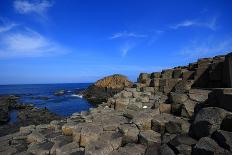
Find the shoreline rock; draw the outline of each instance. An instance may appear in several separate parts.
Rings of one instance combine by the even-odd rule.
[[[0,136],[2,136],[15,132],[19,131],[19,128],[22,126],[32,125],[37,125],[41,124],[48,123],[51,121],[56,119],[60,121],[61,117],[55,114],[54,114],[47,109],[45,109],[37,108],[30,104],[21,104],[17,103],[17,98],[16,98],[13,96],[3,96],[5,97],[0,97],[0,105],[7,105],[7,114],[4,116],[6,117],[4,122],[0,125]],[[18,111],[17,112],[17,121],[14,123],[9,123],[10,117],[10,112],[14,110]],[[0,115],[2,115],[5,113],[1,113]],[[5,109],[0,109],[0,110],[4,110]]]
[[[106,102],[108,98],[112,97],[115,94],[123,90],[123,88],[127,87],[131,87],[133,83],[126,78],[128,77],[119,74],[115,74],[110,76],[104,77],[104,78],[97,81],[97,82],[90,86],[85,90],[80,93],[82,95],[91,103],[96,104],[101,104],[102,102]]]
[[[231,126],[232,118],[231,104],[232,98],[232,88],[223,88],[224,83],[222,77],[212,73],[219,71],[212,66],[218,63],[224,63],[224,56],[200,59],[196,63],[192,63],[187,66],[180,67],[167,70],[157,73],[141,73],[136,84],[131,88],[126,88],[110,97],[107,101],[88,111],[73,114],[72,116],[62,120],[53,121],[47,124],[31,125],[25,127],[21,127],[19,132],[0,137],[0,154],[55,154],[60,155],[64,154],[109,155],[127,154],[128,155],[149,155],[153,154],[170,155],[182,154],[186,155],[211,154],[232,154],[232,124]],[[218,96],[218,86],[221,86],[220,91],[221,97]],[[222,104],[224,100],[228,104]],[[192,75],[186,78],[187,74]]]

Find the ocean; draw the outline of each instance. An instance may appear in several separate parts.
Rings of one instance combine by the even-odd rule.
[[[32,104],[36,107],[41,108],[45,108],[45,107],[51,111],[52,112],[57,114],[61,116],[69,116],[76,112],[87,111],[89,108],[94,107],[88,101],[83,98],[79,96],[75,95],[75,93],[88,87],[92,83],[70,83],[68,84],[36,84],[14,85],[0,85],[0,95],[16,95],[20,97],[19,99],[19,103],[28,104]],[[55,92],[61,90],[65,90],[65,95],[61,96],[55,96],[54,93]]]

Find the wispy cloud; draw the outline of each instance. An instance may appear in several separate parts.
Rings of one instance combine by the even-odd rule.
[[[190,44],[182,48],[180,52],[180,55],[183,56],[188,59],[196,59],[202,57],[206,57],[221,54],[225,54],[225,52],[229,52],[232,51],[232,38],[220,40],[216,40],[213,38],[206,38],[205,40],[197,41],[196,40],[191,42]]]
[[[53,6],[53,3],[51,1],[45,0],[36,0],[32,1],[26,0],[17,0],[15,1],[14,2],[14,7],[17,12],[21,14],[29,14],[31,13],[36,14],[40,16],[46,16],[46,14],[49,8]]]
[[[9,31],[16,26],[18,25],[14,23],[7,20],[3,18],[0,18],[0,33],[3,33]]]
[[[14,31],[10,31],[1,35],[0,36],[0,58],[21,57],[37,57],[55,55],[60,54],[66,52],[66,50],[61,46],[57,43],[51,40],[39,33],[35,31],[28,28],[18,30]]]
[[[134,38],[143,38],[148,36],[144,34],[140,34],[132,32],[123,31],[123,32],[116,33],[114,34],[110,37],[109,36],[110,39],[125,38],[131,38],[129,37]]]
[[[216,27],[217,17],[214,17],[210,19],[205,21],[195,20],[186,20],[174,25],[170,26],[170,28],[175,29],[177,29],[187,27],[195,27],[193,26],[200,27],[204,27],[212,30],[216,30]]]
[[[125,42],[121,47],[120,49],[122,58],[126,57],[126,56],[130,50],[134,48],[135,45],[133,43],[129,42]]]

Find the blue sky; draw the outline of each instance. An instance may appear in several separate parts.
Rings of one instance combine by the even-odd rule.
[[[0,67],[1,73],[0,84],[43,83],[93,82],[98,79],[104,76],[116,73],[127,75],[131,80],[135,80],[140,72],[152,72],[167,68],[181,65],[185,65],[198,59],[198,58],[224,54],[232,50],[232,0],[109,0],[42,0],[0,0]]]

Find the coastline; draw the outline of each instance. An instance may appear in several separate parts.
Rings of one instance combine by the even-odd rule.
[[[36,125],[48,123],[53,120],[59,120],[63,118],[51,112],[47,109],[43,108],[37,108],[32,105],[18,103],[18,97],[12,96],[0,96],[0,103],[7,102],[7,103],[4,108],[6,109],[5,112],[5,120],[0,126],[0,136],[2,136],[16,132],[18,132],[20,127],[30,125]],[[13,111],[15,111],[17,112],[16,116],[14,116],[16,120],[15,119],[13,123],[11,121],[10,123],[11,117],[10,119],[11,115],[10,113]]]
[[[232,110],[231,106],[232,92],[231,84],[232,78],[230,74],[232,58],[232,53],[225,56],[216,56],[212,58],[208,58],[200,59],[196,62],[188,65],[152,73],[140,73],[137,83],[134,83],[132,87],[127,87],[111,97],[107,101],[99,105],[95,108],[91,108],[87,111],[75,113],[71,116],[61,120],[54,120],[47,124],[32,125],[21,127],[19,132],[0,137],[0,146],[7,146],[0,151],[2,154],[11,154],[18,153],[25,154],[29,153],[34,154],[52,154],[61,155],[65,154],[108,155],[129,154],[127,155],[172,154],[191,154],[195,155],[208,153],[231,154],[232,146],[231,142],[232,132],[231,124],[232,120]],[[219,69],[213,66],[220,66]]]

